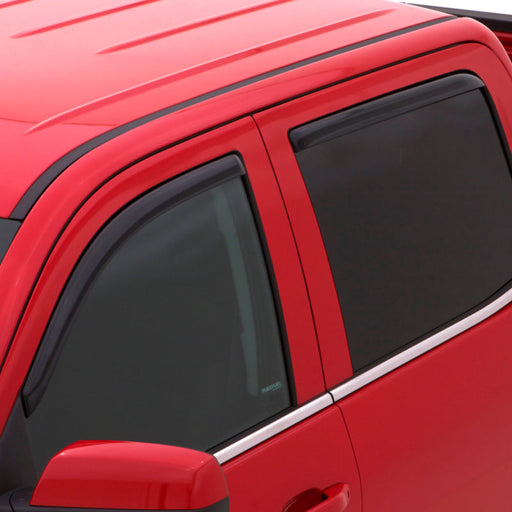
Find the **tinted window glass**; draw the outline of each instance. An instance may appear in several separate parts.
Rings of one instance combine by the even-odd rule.
[[[345,324],[353,366],[357,371],[464,314],[493,295],[511,279],[512,230],[512,180],[499,136],[482,91],[475,90],[403,113],[390,112],[385,120],[344,132],[342,136],[326,137],[319,143],[297,152],[297,158],[315,210],[333,273]]]
[[[265,263],[257,231],[241,179],[235,178],[178,204],[148,221],[125,238],[102,266],[82,300],[65,334],[62,353],[45,395],[27,423],[38,466],[42,467],[52,455],[73,441],[91,439],[132,440],[171,444],[207,450],[288,407],[290,402],[277,319]]]

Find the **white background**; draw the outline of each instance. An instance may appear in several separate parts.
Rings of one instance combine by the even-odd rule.
[[[421,4],[427,6],[451,7],[461,9],[508,14],[512,15],[512,0],[432,0],[416,0],[418,1],[409,0],[407,3]]]

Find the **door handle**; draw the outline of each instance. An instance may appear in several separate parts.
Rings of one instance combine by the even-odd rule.
[[[284,507],[283,512],[342,512],[346,510],[350,500],[350,492],[347,484],[338,484],[321,491],[318,489],[311,489],[302,493],[294,498]]]
[[[350,498],[349,486],[345,484],[338,484],[323,491],[323,495],[325,496],[324,500],[317,505],[309,509],[308,512],[342,512],[347,508]]]

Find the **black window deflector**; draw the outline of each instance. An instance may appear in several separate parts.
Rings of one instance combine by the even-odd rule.
[[[87,251],[87,257],[82,258],[74,270],[55,309],[22,390],[21,395],[26,417],[30,416],[37,406],[47,387],[56,365],[62,348],[62,339],[71,317],[81,299],[94,277],[96,271],[109,257],[119,244],[142,225],[145,221],[164,210],[177,205],[186,199],[235,177],[244,175],[245,171],[240,159],[234,155],[228,155],[177,177],[142,196],[115,217],[94,239]]]
[[[295,153],[300,151],[385,120],[461,94],[485,87],[484,83],[477,77],[467,72],[443,78],[379,98],[344,111],[339,112],[318,120],[296,128],[290,132],[290,140]]]
[[[1,218],[0,221],[0,262],[2,261],[14,238],[22,222]]]

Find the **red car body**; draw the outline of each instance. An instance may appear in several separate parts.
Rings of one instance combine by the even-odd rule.
[[[0,3],[0,43],[3,70],[0,85],[0,217],[18,224],[0,266],[0,356],[0,425],[7,425],[67,281],[96,234],[127,204],[184,172],[231,153],[242,156],[275,279],[289,354],[288,372],[294,391],[290,408],[237,434],[211,450],[223,468],[232,512],[432,511],[508,510],[512,501],[512,406],[512,313],[507,292],[447,327],[365,368],[353,370],[340,302],[321,230],[289,137],[294,128],[414,86],[459,73],[477,75],[489,92],[506,141],[512,140],[512,77],[510,33],[497,31],[509,55],[492,32],[474,20],[425,9],[377,0],[353,2],[299,0],[191,2],[178,4],[169,0],[122,1],[4,0]],[[43,485],[42,480],[32,498],[31,507],[204,509],[218,498],[192,503],[123,501],[126,489],[115,485],[98,488],[85,503],[79,488],[91,479],[77,471],[78,486]],[[28,485],[22,477],[5,475],[3,493]],[[93,466],[102,462],[84,452]]]

